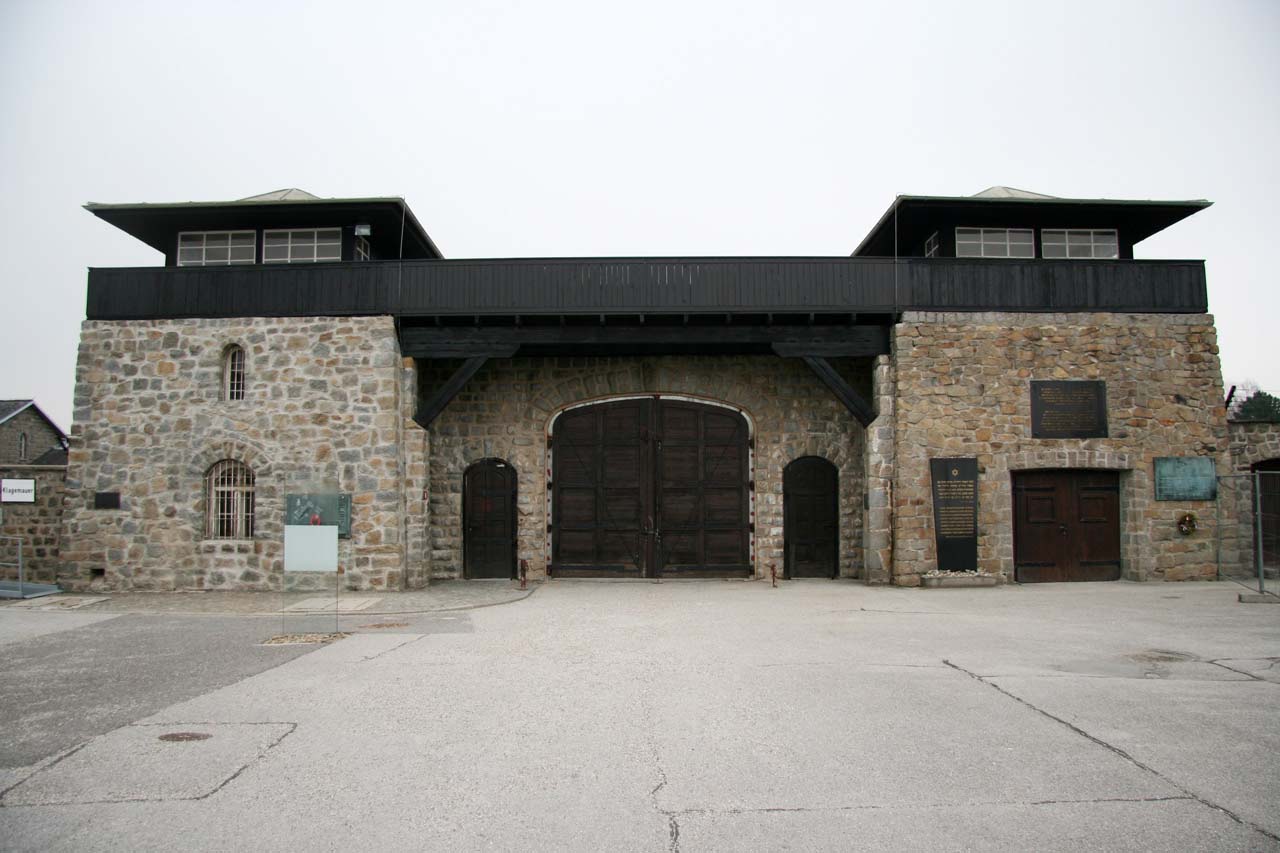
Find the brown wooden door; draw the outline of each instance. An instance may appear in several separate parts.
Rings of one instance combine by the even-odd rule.
[[[1119,475],[1114,472],[1053,470],[1014,473],[1013,477],[1015,574],[1018,582],[1098,581],[1118,580],[1121,573],[1119,513]]]
[[[1252,466],[1253,471],[1261,473],[1255,486],[1259,491],[1259,501],[1255,502],[1255,513],[1260,502],[1261,517],[1255,522],[1261,525],[1263,567],[1272,568],[1280,565],[1280,459],[1259,462]],[[1257,532],[1255,527],[1254,536],[1256,542]]]
[[[605,403],[569,410],[556,419],[552,439],[552,574],[562,576],[744,575],[750,572],[748,434],[745,419],[730,410],[693,403],[648,398]]]
[[[467,578],[514,578],[516,569],[516,479],[513,467],[500,460],[486,459],[472,465],[465,471],[463,485],[464,573]]]
[[[838,471],[832,463],[819,457],[803,457],[792,462],[784,469],[784,567],[786,578],[815,577],[834,578],[838,571]]]

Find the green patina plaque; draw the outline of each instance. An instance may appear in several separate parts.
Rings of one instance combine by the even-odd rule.
[[[313,516],[319,515],[321,525],[337,525],[340,538],[349,538],[351,522],[351,497],[349,493],[316,493],[312,494],[286,494],[286,525],[312,525]]]
[[[1208,501],[1216,499],[1216,476],[1214,460],[1210,457],[1157,457],[1154,461],[1155,499],[1159,501]]]

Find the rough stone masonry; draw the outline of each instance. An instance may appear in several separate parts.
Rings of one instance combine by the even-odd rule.
[[[1123,559],[1127,578],[1167,580],[1214,577],[1214,505],[1153,501],[1152,460],[1159,455],[1211,455],[1226,473],[1228,441],[1213,320],[1209,315],[1079,314],[942,314],[911,312],[893,329],[893,355],[836,365],[878,412],[866,431],[799,360],[762,355],[494,359],[479,372],[426,431],[412,420],[416,398],[446,378],[455,364],[402,359],[392,317],[251,318],[112,322],[90,321],[82,325],[61,550],[61,580],[72,588],[149,589],[282,589],[284,499],[291,492],[340,491],[353,494],[352,537],[340,542],[341,582],[351,589],[408,589],[462,573],[461,481],[468,463],[502,457],[518,474],[518,553],[539,576],[546,561],[546,430],[552,416],[570,404],[625,395],[665,393],[728,404],[747,416],[754,433],[755,569],[760,576],[783,558],[782,470],[799,455],[822,455],[839,469],[839,574],[912,586],[935,565],[927,460],[935,456],[975,456],[979,462],[979,561],[982,569],[1013,580],[1011,472],[1039,468],[1094,468],[1121,472]],[[1036,379],[1098,379],[1106,381],[1110,435],[1100,439],[1052,440],[1031,437],[1029,383]],[[249,465],[255,476],[255,521],[252,539],[206,539],[204,477],[223,458]],[[234,343],[246,352],[246,399],[222,399],[222,354]],[[1195,511],[1205,523],[1191,538],[1178,535],[1173,522],[1182,511]],[[97,492],[120,492],[120,509],[93,509]]]

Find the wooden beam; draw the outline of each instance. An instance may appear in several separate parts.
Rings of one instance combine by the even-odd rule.
[[[469,357],[431,397],[421,403],[414,416],[415,422],[426,429],[465,385],[483,366],[488,361],[489,355]]]
[[[487,354],[491,357],[510,357],[493,354],[503,347],[536,346],[538,355],[556,352],[581,353],[585,346],[594,352],[639,347],[655,352],[667,347],[713,346],[722,351],[725,347],[762,348],[767,352],[770,346],[787,357],[818,355],[825,357],[872,356],[889,353],[889,329],[882,325],[833,326],[763,325],[656,325],[648,321],[643,325],[519,326],[441,327],[403,325],[400,333],[403,355],[420,358],[468,357]]]
[[[802,356],[803,360],[845,406],[864,428],[869,426],[874,420],[876,416],[872,409],[825,358],[817,356]]]

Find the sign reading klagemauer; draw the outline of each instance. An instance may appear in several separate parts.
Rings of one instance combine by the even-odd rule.
[[[977,571],[977,559],[978,459],[967,458],[940,458],[930,460],[935,539],[937,556],[937,569],[945,571]]]
[[[1106,396],[1106,384],[1102,381],[1053,381],[1031,381],[1031,425],[1033,438],[1064,439],[1104,438],[1108,436]]]
[[[14,479],[6,478],[0,480],[0,500],[4,503],[34,503],[36,498],[36,484],[34,479]]]

